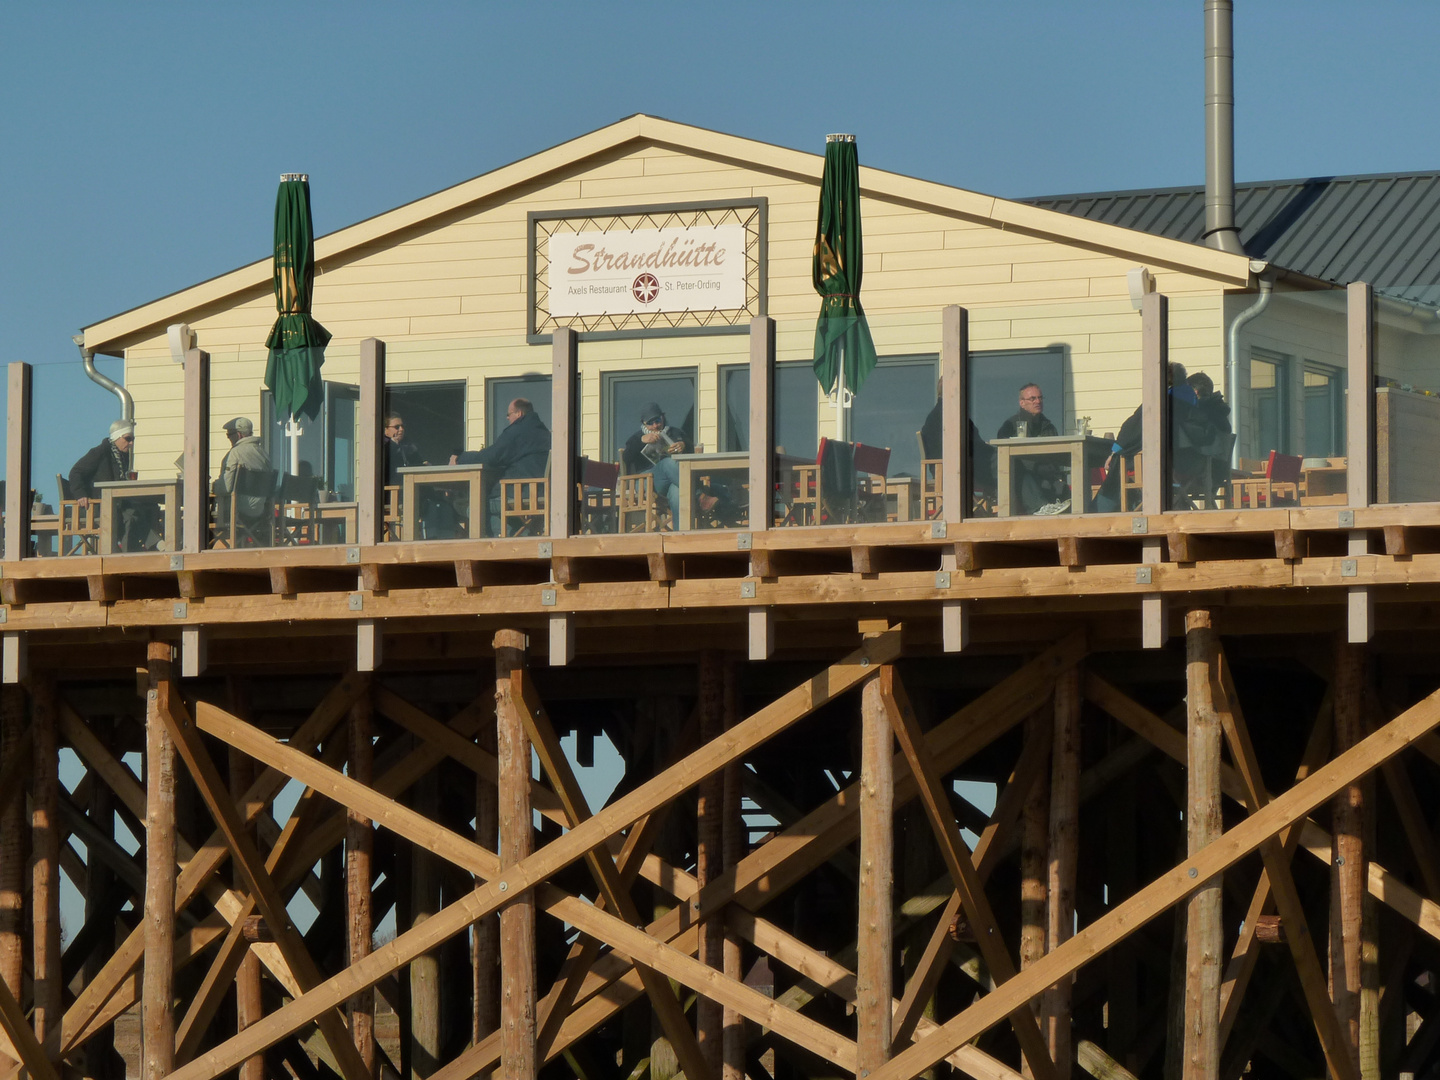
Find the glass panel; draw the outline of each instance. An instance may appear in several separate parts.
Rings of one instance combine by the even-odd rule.
[[[788,453],[815,446],[817,440],[817,382],[810,364],[803,362],[776,364],[774,394],[774,429],[777,452]],[[736,366],[721,369],[722,391],[721,452],[749,451],[749,368]]]
[[[1398,301],[1378,294],[1375,299],[1375,499],[1381,503],[1440,501],[1440,470],[1434,466],[1440,451],[1440,331],[1440,310],[1432,303]],[[1433,287],[1388,287],[1386,291],[1403,296],[1434,297]]]
[[[1141,317],[1125,296],[1089,301],[979,308],[970,310],[969,407],[970,497],[964,513],[970,517],[1071,514],[1140,510],[1143,461],[1141,414]]]
[[[1227,379],[1207,363],[1213,350],[1198,339],[1188,342],[1189,329],[1179,329],[1172,301],[1171,356],[1191,366],[1191,396],[1183,401],[1177,396],[1172,411],[1173,492],[1180,505],[1242,509],[1344,503],[1346,484],[1345,432],[1346,302],[1344,290],[1274,293],[1260,314],[1240,324],[1232,374],[1235,385],[1226,390]],[[1259,294],[1239,294],[1225,298],[1227,327],[1256,305]],[[1213,503],[1201,502],[1202,491],[1211,491]],[[1197,387],[1196,368],[1205,377]],[[1213,376],[1213,393],[1205,393]]]

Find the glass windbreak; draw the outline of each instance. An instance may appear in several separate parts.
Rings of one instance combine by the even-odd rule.
[[[1440,312],[1434,287],[1392,288],[1376,293],[1374,312],[1375,344],[1375,502],[1383,503],[1440,501],[1440,471],[1434,467],[1440,445]]]
[[[1305,292],[1275,292],[1254,317],[1245,317],[1261,301],[1258,293],[1225,297],[1226,328],[1239,323],[1230,368],[1211,359],[1219,351],[1193,326],[1195,316],[1171,302],[1170,359],[1184,365],[1184,375],[1172,366],[1171,405],[1171,496],[1178,507],[1244,509],[1302,505],[1337,505],[1346,503],[1347,473],[1345,418],[1346,386],[1346,295],[1342,289]]]
[[[775,480],[771,509],[774,525],[849,524],[915,520],[926,511],[927,469],[921,434],[934,405],[939,364],[941,318],[939,310],[870,317],[869,323],[878,363],[856,386],[854,374],[846,375],[847,400],[837,403],[837,393],[827,396],[814,371],[815,319],[787,320],[777,325],[776,431]],[[800,425],[788,417],[805,416],[805,430],[789,433]],[[931,487],[939,474],[929,470]]]
[[[550,347],[511,338],[394,342],[387,349],[381,464],[384,475],[384,515],[388,540],[414,541],[549,534],[551,447]]]
[[[963,485],[966,494],[965,517],[1049,516],[1141,511],[1144,461],[1141,418],[1141,316],[1125,296],[1091,301],[978,308],[970,310],[967,403],[969,473]],[[939,408],[926,427],[927,469],[938,469]]]

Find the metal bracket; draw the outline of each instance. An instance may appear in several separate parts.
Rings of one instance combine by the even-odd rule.
[[[541,602],[542,606],[552,607],[556,606],[557,600],[557,590],[553,588],[546,588],[541,590]]]
[[[1148,534],[1149,530],[1148,525],[1148,517],[1142,516],[1132,517],[1132,534],[1137,535],[1143,535]]]
[[[352,611],[363,611],[363,593],[356,592],[348,595],[348,608]]]
[[[743,581],[740,586],[740,597],[743,599],[754,599],[756,596],[756,583],[753,581]]]
[[[0,624],[5,624],[8,620],[8,608],[4,607],[0,607]]]
[[[171,554],[169,558],[169,569],[172,571],[182,571],[184,568],[184,554]]]
[[[172,611],[172,616],[176,619],[184,619],[188,617],[188,604],[184,601],[174,603]]]
[[[553,542],[548,541],[540,541],[537,546],[537,553],[539,558],[551,558],[553,554]]]
[[[347,564],[358,565],[361,560],[359,547],[349,547],[346,551],[346,560]]]
[[[737,534],[736,540],[737,550],[747,551],[752,550],[753,544],[753,537],[751,533],[747,532],[742,532]]]
[[[1355,515],[1352,509],[1338,511],[1338,526],[1341,528],[1353,528],[1355,525]]]
[[[935,578],[935,589],[949,589],[951,586],[951,571],[937,571]]]
[[[1358,563],[1356,559],[1345,559],[1341,561],[1341,576],[1347,578],[1353,578],[1358,576]]]
[[[931,522],[930,527],[930,535],[932,539],[945,539],[947,536],[947,523],[943,520],[936,520]]]
[[[1148,566],[1136,567],[1135,578],[1135,584],[1141,584],[1148,585],[1153,583],[1153,568]]]

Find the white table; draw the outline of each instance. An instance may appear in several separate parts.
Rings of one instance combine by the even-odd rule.
[[[100,554],[105,555],[114,553],[116,504],[134,499],[158,500],[161,517],[161,550],[172,551],[177,550],[180,513],[180,478],[160,481],[124,480],[97,482],[94,486],[100,491],[101,507],[100,530]]]

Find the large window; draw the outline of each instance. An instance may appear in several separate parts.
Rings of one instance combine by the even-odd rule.
[[[1338,457],[1346,454],[1344,423],[1344,392],[1343,373],[1338,369],[1322,365],[1306,363],[1303,372],[1304,411],[1305,424],[1304,457]]]
[[[1272,450],[1309,458],[1338,457],[1346,454],[1344,415],[1345,388],[1344,371],[1334,366],[1256,349],[1252,351],[1250,362],[1250,399],[1254,411],[1255,439],[1252,448],[1257,457],[1264,458]]]
[[[604,420],[602,430],[602,451],[607,461],[620,461],[620,452],[629,437],[640,430],[640,413],[645,405],[658,403],[669,425],[683,430],[687,436],[686,442],[693,449],[695,433],[696,376],[693,370],[609,373],[602,377],[602,404]]]
[[[883,357],[855,397],[851,423],[852,441],[890,449],[889,476],[919,476],[921,457],[917,435],[936,399],[938,358],[932,357]]]
[[[442,463],[466,448],[465,402],[466,390],[464,381],[447,382],[390,384],[385,387],[385,411],[387,415],[399,414],[405,422],[405,440],[417,447],[424,462]]]
[[[1259,456],[1265,456],[1272,450],[1288,452],[1289,410],[1286,406],[1287,387],[1286,364],[1283,357],[1263,355],[1257,352],[1252,354],[1250,376],[1251,400],[1255,418],[1255,450]]]
[[[487,444],[492,444],[507,424],[507,411],[510,401],[519,398],[528,399],[532,404],[535,412],[548,429],[553,431],[552,412],[551,376],[547,374],[528,373],[522,376],[490,379],[486,381],[486,429],[485,440]]]
[[[818,442],[817,425],[818,384],[810,362],[788,362],[775,365],[774,382],[774,445],[788,455],[802,456],[813,455]],[[748,366],[737,365],[720,368],[721,401],[720,452],[740,452],[749,450],[749,406],[750,372]]]

